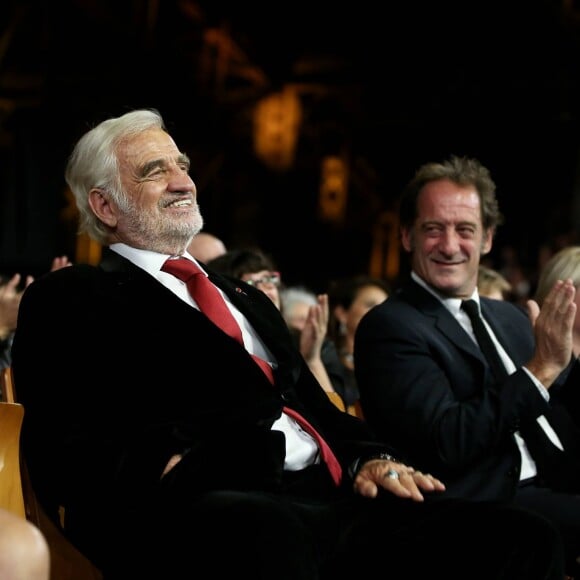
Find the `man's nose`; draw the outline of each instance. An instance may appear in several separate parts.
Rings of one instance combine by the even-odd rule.
[[[447,254],[453,254],[457,252],[459,248],[459,237],[454,230],[446,230],[441,237],[439,246],[441,251]]]
[[[196,192],[195,184],[189,174],[179,170],[175,170],[177,171],[172,172],[168,187],[170,191],[192,192],[195,196]]]

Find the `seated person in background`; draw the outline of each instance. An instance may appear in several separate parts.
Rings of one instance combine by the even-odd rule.
[[[11,349],[14,332],[16,328],[19,305],[24,289],[19,288],[22,281],[24,284],[24,288],[30,284],[34,278],[29,275],[23,280],[22,275],[17,273],[9,277],[0,276],[0,369],[11,366]],[[58,256],[53,259],[50,270],[52,271],[72,265],[67,256]]]
[[[214,270],[241,280],[258,288],[267,295],[280,311],[281,306],[279,290],[282,282],[280,273],[277,269],[272,258],[261,250],[257,248],[235,248],[228,251],[207,263]]]
[[[281,301],[281,310],[284,318],[289,327],[301,330],[304,328],[310,311],[310,307],[318,304],[318,298],[316,294],[304,286],[300,285],[296,286],[285,286],[281,288],[279,292]]]
[[[301,323],[301,328],[292,332],[297,344],[309,367],[325,392],[337,392],[342,399],[344,392],[344,379],[334,346],[326,338],[328,323],[328,295],[322,294],[309,306],[308,315]],[[280,289],[282,284],[281,276],[276,267],[272,258],[261,250],[256,248],[231,249],[230,251],[207,264],[213,269],[244,281],[264,292],[284,315]]]
[[[337,349],[343,369],[345,380],[345,401],[348,409],[361,414],[361,410],[355,411],[354,407],[358,404],[360,395],[354,372],[354,340],[357,327],[363,315],[373,307],[387,299],[391,291],[388,283],[382,279],[365,275],[357,275],[334,281],[330,286],[329,293],[330,314],[329,335]]]
[[[576,289],[575,301],[577,306],[576,315],[573,327],[573,345],[572,347],[575,358],[580,355],[580,292],[577,291],[580,287],[580,246],[570,246],[562,249],[553,255],[549,259],[542,268],[540,272],[534,297],[537,303],[542,306],[552,287],[558,280],[567,279],[571,279]]]
[[[66,177],[80,213],[80,229],[105,246],[101,265],[75,264],[34,281],[23,294],[13,349],[14,382],[26,410],[22,435],[23,450],[37,498],[57,522],[56,506],[65,507],[65,533],[103,569],[106,580],[153,577],[169,580],[200,577],[293,580],[350,580],[363,577],[419,579],[435,577],[457,580],[563,580],[562,539],[553,524],[527,510],[495,503],[427,501],[445,490],[441,481],[389,456],[389,447],[375,439],[364,421],[338,410],[326,396],[294,344],[278,308],[259,289],[201,266],[185,249],[203,224],[188,160],[165,129],[161,116],[155,110],[135,110],[98,124],[79,139],[67,164]],[[56,383],[47,388],[47,375],[64,356]]]
[[[480,264],[478,270],[478,277],[477,286],[479,295],[500,300],[508,299],[512,290],[512,286],[504,276],[498,271],[482,264]]]
[[[329,314],[328,296],[324,294],[317,295],[304,286],[281,287],[280,294],[281,312],[295,339],[299,349],[323,388],[327,392],[337,392],[346,411],[345,392],[345,379],[341,362],[334,344],[327,335]]]
[[[187,250],[193,257],[202,262],[206,263],[226,253],[227,249],[223,241],[219,238],[211,233],[202,231],[195,236],[190,243]]]
[[[570,279],[576,289],[575,300],[577,307],[572,329],[572,351],[576,360],[580,355],[580,247],[575,245],[563,248],[551,256],[540,270],[534,298],[540,307],[545,303],[551,288],[559,279]],[[580,425],[580,388],[563,390],[560,396],[567,411],[574,416],[576,423]],[[570,370],[570,375],[567,381],[572,384],[580,385],[580,364],[574,364]]]
[[[50,580],[50,554],[48,545],[44,536],[38,528],[23,518],[19,517],[4,509],[0,508],[0,578],[4,580]]]
[[[518,304],[479,296],[477,286],[479,259],[491,250],[494,234],[502,219],[489,171],[475,159],[452,157],[441,163],[429,163],[419,168],[403,193],[399,208],[402,246],[411,256],[411,276],[397,293],[362,317],[355,339],[355,370],[365,419],[379,436],[402,450],[414,465],[438,475],[446,482],[445,496],[507,502],[536,511],[560,528],[566,542],[568,574],[580,578],[577,560],[580,548],[580,435],[572,416],[559,402],[563,392],[578,393],[578,381],[567,381],[567,369],[578,364],[572,356],[572,327],[576,311],[575,288],[570,280],[559,280],[550,288],[540,310],[537,302],[528,301],[528,316]],[[493,344],[487,357],[482,352],[491,337]],[[468,314],[470,304],[477,312]]]

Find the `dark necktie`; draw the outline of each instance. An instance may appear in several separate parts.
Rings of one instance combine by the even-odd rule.
[[[506,368],[492,339],[481,317],[478,304],[475,300],[468,300],[462,302],[461,308],[467,313],[471,321],[474,333],[481,350],[488,362],[496,379],[501,380],[508,375]]]
[[[201,310],[211,321],[243,346],[243,340],[241,330],[237,322],[231,313],[219,291],[197,265],[187,258],[167,259],[161,269],[175,276],[186,284],[189,292],[196,302]],[[342,469],[336,457],[324,439],[304,417],[294,410],[287,407],[282,407],[285,413],[295,419],[300,426],[315,439],[319,447],[322,458],[327,465],[331,475],[336,484],[340,483],[342,475]],[[274,384],[274,378],[271,366],[263,359],[255,355],[251,355],[254,360],[263,371],[272,384]]]

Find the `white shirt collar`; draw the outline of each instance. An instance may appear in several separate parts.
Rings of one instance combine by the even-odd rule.
[[[430,293],[446,307],[455,318],[462,312],[461,310],[461,304],[463,299],[445,296],[441,294],[429,285],[418,275],[413,270],[410,275],[414,281]],[[479,306],[480,302],[477,287],[470,298],[476,301]]]
[[[110,246],[110,249],[127,259],[137,266],[154,276],[157,276],[166,260],[171,257],[170,255],[162,254],[148,250],[140,249],[132,247],[124,243],[115,243]],[[181,256],[191,260],[199,266],[202,271],[206,272],[193,257],[187,251]]]

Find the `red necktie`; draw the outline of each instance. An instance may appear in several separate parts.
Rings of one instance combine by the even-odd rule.
[[[186,284],[189,292],[196,302],[203,313],[215,324],[231,337],[243,344],[241,329],[230,311],[218,290],[195,263],[185,258],[168,259],[160,269],[175,276]]]
[[[196,264],[186,258],[168,259],[160,269],[177,277],[186,284],[189,292],[196,302],[203,313],[217,326],[243,346],[242,331],[217,288]],[[250,355],[266,375],[270,382],[274,385],[274,378],[272,368],[265,360],[255,355]]]
[[[241,330],[237,322],[231,313],[219,291],[197,265],[187,258],[167,259],[161,269],[175,276],[186,284],[189,292],[196,302],[201,310],[210,320],[227,334],[236,340],[243,346],[243,340]],[[283,407],[284,412],[296,420],[316,441],[321,451],[321,456],[327,465],[331,475],[336,484],[340,483],[342,475],[342,469],[336,457],[328,445],[321,436],[307,420],[291,408]],[[255,355],[251,356],[263,371],[272,384],[274,384],[274,378],[271,366],[263,359]]]

